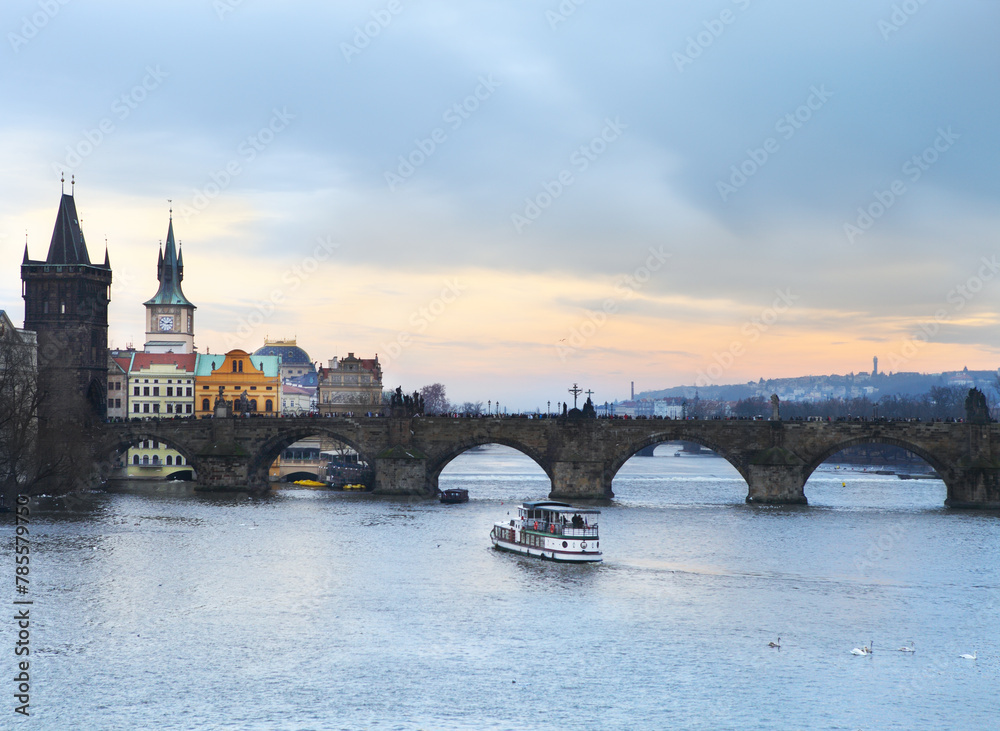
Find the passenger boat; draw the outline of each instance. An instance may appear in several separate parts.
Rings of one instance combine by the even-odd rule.
[[[469,502],[469,494],[467,489],[452,488],[441,491],[440,498],[439,497],[441,503],[450,504]]]
[[[551,501],[524,502],[518,509],[518,517],[505,522],[501,521],[494,524],[491,534],[492,544],[498,549],[560,562],[602,562],[602,554],[599,548],[598,521],[599,510],[574,507],[566,503]]]

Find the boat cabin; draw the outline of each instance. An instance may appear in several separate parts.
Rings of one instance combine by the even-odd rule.
[[[568,536],[597,536],[599,510],[575,507],[565,503],[550,501],[525,502],[519,508],[519,517],[523,522],[525,529]]]

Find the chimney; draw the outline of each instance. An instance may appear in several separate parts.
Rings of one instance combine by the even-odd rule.
[[[631,384],[631,400],[635,401],[634,400],[635,398],[634,385],[634,381],[632,381]]]

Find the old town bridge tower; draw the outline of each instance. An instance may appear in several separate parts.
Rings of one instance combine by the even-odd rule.
[[[112,277],[107,249],[103,264],[91,263],[73,196],[63,192],[46,260],[31,260],[26,243],[21,269],[22,293],[25,303],[25,329],[37,332],[39,383],[43,398],[38,412],[43,426],[54,426],[56,422],[68,422],[83,426],[104,420],[106,413],[108,314]]]

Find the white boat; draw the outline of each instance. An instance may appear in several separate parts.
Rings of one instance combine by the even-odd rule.
[[[518,518],[495,523],[491,533],[491,539],[495,548],[521,554],[555,561],[580,563],[603,561],[599,543],[598,524],[599,510],[574,507],[566,503],[551,501],[524,502],[518,509]]]

